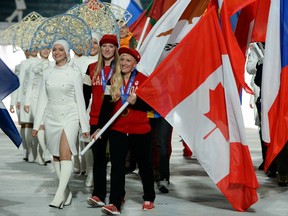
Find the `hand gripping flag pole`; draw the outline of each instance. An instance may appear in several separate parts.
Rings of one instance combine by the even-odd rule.
[[[130,103],[126,101],[120,108],[111,118],[97,134],[94,140],[93,138],[92,141],[88,143],[86,147],[79,153],[83,156],[85,153],[95,142],[106,130],[114,121],[123,111],[129,104]]]

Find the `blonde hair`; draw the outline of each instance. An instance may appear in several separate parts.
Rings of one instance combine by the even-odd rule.
[[[118,64],[118,68],[116,68],[115,73],[112,75],[111,80],[111,84],[110,93],[112,97],[112,102],[115,102],[119,100],[120,98],[120,91],[121,85],[122,87],[124,82],[123,79],[122,74],[119,62]]]

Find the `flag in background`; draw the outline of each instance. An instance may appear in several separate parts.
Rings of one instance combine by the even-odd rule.
[[[162,0],[153,0],[155,1],[151,1],[150,5],[148,6],[146,10],[144,10],[137,20],[129,27],[130,31],[133,32],[134,37],[138,40],[140,39],[142,32],[148,17],[150,17],[147,29],[144,35],[144,40],[152,28],[161,16],[177,1],[175,0],[166,0],[165,3],[164,7],[163,9],[159,8],[161,5],[161,4],[157,2],[161,2],[163,4]],[[158,8],[159,9],[158,13],[154,12],[153,11]],[[155,15],[151,15],[154,17],[151,17],[150,16],[150,14],[157,14]],[[158,19],[154,19],[157,18],[159,18]]]
[[[5,97],[11,93],[16,89],[19,87],[19,82],[18,78],[8,67],[0,58],[0,111],[0,127],[5,134],[10,138],[15,145],[19,148],[20,145],[22,141],[21,137],[12,119],[2,101]]]
[[[141,55],[140,65],[144,67],[146,71],[141,71],[149,75],[152,73],[156,66],[158,62],[166,44],[171,34],[171,30],[174,28],[182,14],[190,3],[190,0],[178,0],[172,5],[154,26],[147,36],[140,48],[139,52]]]
[[[267,28],[264,60],[262,76],[261,94],[262,104],[262,121],[261,123],[262,137],[265,142],[269,144],[268,146],[265,163],[265,171],[267,169],[274,159],[282,149],[288,140],[288,102],[287,98],[288,92],[288,52],[287,54],[288,46],[288,4],[287,0],[271,0],[270,10],[269,15]]]
[[[257,8],[256,10],[254,26],[253,28],[251,42],[265,42],[266,38],[267,25],[269,12],[270,5],[270,1],[272,0],[258,0]]]
[[[19,82],[18,78],[9,68],[2,60],[0,57],[0,74],[1,72],[0,81],[0,99],[1,101],[8,95],[12,92],[19,87]]]
[[[158,52],[162,52],[160,59],[158,62],[158,64],[163,61],[173,49],[188,33],[197,23],[200,19],[203,14],[206,10],[210,0],[193,0],[188,5],[178,21],[176,25],[173,29],[170,30],[171,34],[163,50]]]
[[[130,14],[132,14],[132,16],[130,20],[128,21],[127,25],[129,26],[134,22],[136,21],[143,11],[139,4],[135,1],[133,0],[111,0],[111,3],[115,5],[117,5],[128,11],[129,11]]]
[[[155,20],[159,20],[166,12],[176,1],[177,0],[153,0],[153,2],[149,15],[149,17]]]
[[[256,2],[257,3],[258,3],[259,0],[255,0],[257,1],[248,5],[241,10],[238,18],[235,30],[235,36],[239,45],[240,48],[244,56],[246,56],[247,52],[247,50],[251,41],[252,30],[254,25],[255,16],[257,8]]]
[[[189,146],[202,166],[230,203],[237,211],[245,211],[258,200],[256,190],[259,186],[255,173],[246,139],[243,119],[237,89],[232,70],[217,16],[214,8],[210,8],[196,25],[163,61],[135,93],[150,105],[168,121]]]
[[[233,31],[230,19],[234,14],[255,1],[255,0],[218,0],[212,0],[210,6],[216,5],[217,8],[219,4],[220,16],[221,26],[227,49],[231,63],[239,95],[241,92],[242,87],[248,93],[254,94],[253,92],[246,83],[244,75],[245,69],[245,56],[240,48],[236,38]]]

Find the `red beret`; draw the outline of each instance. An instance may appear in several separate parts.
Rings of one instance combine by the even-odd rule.
[[[140,61],[141,57],[138,51],[134,49],[125,47],[122,47],[118,50],[119,54],[120,55],[124,53],[128,54],[134,57],[135,58],[137,63]]]
[[[112,34],[105,34],[105,36],[104,34],[99,42],[100,46],[103,44],[108,43],[110,43],[116,45],[118,48],[118,41],[116,36]]]

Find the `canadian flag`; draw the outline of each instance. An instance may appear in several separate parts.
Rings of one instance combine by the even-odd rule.
[[[246,140],[245,131],[239,98],[236,85],[215,8],[211,7],[197,24],[162,62],[137,91],[137,95],[149,104],[167,120],[191,148],[201,165],[231,204],[237,211],[245,211],[258,200],[256,190],[259,186],[255,173]]]

